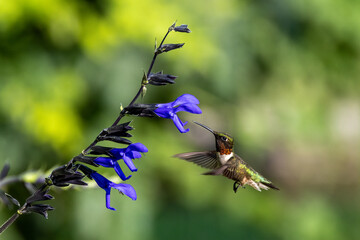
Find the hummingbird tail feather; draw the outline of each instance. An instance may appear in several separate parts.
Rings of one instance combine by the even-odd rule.
[[[269,187],[265,185],[260,182],[259,184],[258,182],[258,184],[260,188],[260,189],[269,190],[270,188]]]
[[[270,189],[280,190],[280,189],[271,183],[263,182],[261,182],[261,184],[266,186],[267,187],[272,188]]]
[[[247,184],[255,189],[260,192],[261,192],[261,188],[260,188],[259,184],[252,180],[249,180],[245,183]]]

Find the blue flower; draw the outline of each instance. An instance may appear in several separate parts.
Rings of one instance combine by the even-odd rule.
[[[115,148],[110,150],[110,153],[114,156],[112,157],[99,157],[94,160],[94,162],[104,167],[114,168],[115,171],[119,176],[124,181],[130,178],[131,176],[126,177],[120,166],[118,162],[118,160],[123,159],[125,163],[129,168],[132,172],[137,171],[137,169],[134,164],[133,165],[132,159],[139,158],[141,158],[141,152],[148,152],[148,149],[141,143],[135,143],[130,145],[126,148]]]
[[[90,175],[95,181],[98,185],[100,187],[105,190],[106,194],[106,207],[111,210],[115,210],[117,209],[111,207],[110,204],[110,196],[111,188],[117,189],[119,192],[129,197],[133,200],[136,200],[137,198],[136,192],[134,188],[129,184],[122,183],[118,184],[112,182],[100,174],[94,171]]]
[[[95,159],[94,162],[104,167],[113,168],[120,178],[124,181],[130,178],[133,175],[129,175],[127,178],[126,176],[122,170],[118,162],[117,163],[118,159],[115,159],[107,157],[99,157]]]
[[[184,94],[180,96],[174,101],[169,103],[161,104],[157,104],[156,107],[158,108],[153,111],[160,117],[165,118],[172,119],[175,125],[181,133],[185,133],[189,131],[189,129],[185,129],[184,127],[187,123],[188,122],[183,123],[176,114],[180,111],[184,111],[195,114],[200,114],[202,113],[201,109],[197,106],[199,102],[197,98],[190,94]]]

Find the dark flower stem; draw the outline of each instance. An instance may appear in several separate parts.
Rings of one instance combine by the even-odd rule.
[[[148,78],[150,74],[156,59],[158,54],[156,51],[156,50],[155,48],[155,52],[151,63],[147,73],[147,78]],[[162,40],[158,48],[162,48],[161,47],[163,44],[166,38],[170,32],[170,29],[169,29]]]
[[[141,84],[141,86],[139,89],[137,93],[128,106],[129,107],[133,105],[142,93],[145,87],[145,85]],[[158,54],[155,49],[153,58],[150,65],[146,75],[147,79],[148,79],[150,75]],[[82,154],[85,155],[89,152],[91,148],[95,146],[98,142],[98,137],[96,137],[96,138],[86,149],[82,151]],[[118,117],[117,118],[111,126],[116,126],[125,115],[125,109],[126,108],[122,109]],[[172,29],[169,29],[163,38],[158,48],[161,48],[164,42],[171,30]],[[101,133],[98,135],[99,136]]]
[[[17,220],[17,218],[21,216],[23,212],[22,212],[25,208],[27,204],[25,203],[22,207],[17,210],[17,212],[12,215],[0,228],[0,234],[6,230],[10,225],[11,227],[11,224]]]
[[[14,213],[0,228],[0,234],[8,228],[20,215],[18,212]]]

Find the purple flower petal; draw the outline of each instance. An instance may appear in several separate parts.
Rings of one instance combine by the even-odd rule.
[[[135,200],[137,199],[137,195],[135,189],[129,184],[119,183],[121,184],[110,183],[110,186],[115,189],[116,189],[133,200]]]
[[[175,107],[179,105],[191,103],[189,104],[199,104],[199,100],[197,98],[190,94],[184,94],[180,96],[173,102],[172,107]]]
[[[137,199],[136,191],[135,190],[131,185],[122,183],[118,184],[112,182],[100,174],[96,172],[92,172],[90,175],[95,181],[98,185],[100,187],[105,190],[106,200],[106,208],[115,211],[116,209],[110,206],[110,198],[111,188],[115,188],[116,189],[133,200]]]
[[[106,196],[106,208],[110,209],[111,210],[116,211],[116,209],[110,206],[110,197],[111,189],[110,187],[106,189],[105,188]]]
[[[91,173],[91,176],[95,181],[98,185],[99,187],[105,190],[106,198],[106,207],[111,210],[117,210],[110,206],[110,198],[111,186],[110,188],[111,181],[110,181],[100,174],[96,172],[92,172],[94,173]]]
[[[172,108],[173,107],[172,103],[173,105],[173,102],[169,102],[171,103],[166,103],[158,104],[154,105],[158,108]]]
[[[126,148],[114,148],[110,150],[110,151],[117,160],[120,159],[121,159],[125,152]]]
[[[137,169],[133,163],[131,159],[140,158],[142,157],[141,152],[148,152],[148,150],[144,144],[140,143],[133,143],[135,144],[131,144],[126,148],[114,148],[110,150],[111,154],[113,154],[114,158],[104,157],[99,157],[95,159],[95,162],[100,165],[106,167],[110,167],[114,168],[114,169],[121,179],[125,181],[131,177],[131,175],[127,177],[126,176],[120,167],[120,166],[117,161],[121,159],[123,159],[125,163],[129,168],[132,172],[137,171]]]
[[[133,175],[129,175],[127,178],[126,176],[120,167],[120,165],[116,162],[114,165],[114,169],[115,171],[122,180],[125,181],[131,177]]]
[[[197,105],[193,104],[186,104],[179,106],[176,108],[175,108],[174,112],[176,113],[180,111],[184,111],[195,114],[201,114],[202,112],[201,110]]]
[[[129,145],[127,149],[126,150],[127,152],[130,148],[130,151],[147,152],[148,152],[148,150],[144,144],[140,143],[134,143],[130,145]]]
[[[109,183],[110,181],[100,174],[96,172],[94,172],[90,174],[91,176],[95,181],[98,185],[100,187],[104,189],[108,188],[109,187]]]
[[[136,151],[131,151],[133,152],[129,152],[129,153],[125,155],[132,159],[141,158],[142,157],[141,153]]]
[[[184,126],[187,122],[184,124],[182,122],[177,115],[174,115],[173,119],[172,119],[175,125],[181,133],[185,133],[189,131],[189,129],[184,129]]]
[[[173,109],[171,108],[161,108],[163,107],[159,108],[161,107],[158,108],[154,110],[155,114],[156,114],[160,117],[165,118],[171,118],[174,113],[173,114]]]
[[[126,156],[125,156],[123,160],[124,160],[125,163],[132,172],[137,171],[137,169],[130,158]]]
[[[114,162],[111,158],[105,157],[99,157],[95,159],[94,162],[104,167],[108,167],[109,168],[114,166]]]

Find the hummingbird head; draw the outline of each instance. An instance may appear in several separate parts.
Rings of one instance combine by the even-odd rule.
[[[225,154],[227,155],[232,153],[233,149],[233,139],[230,135],[226,133],[220,132],[215,131],[204,125],[194,121],[194,123],[199,124],[197,125],[201,126],[214,134],[216,142],[216,151],[220,153],[221,155]]]

